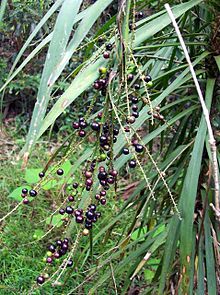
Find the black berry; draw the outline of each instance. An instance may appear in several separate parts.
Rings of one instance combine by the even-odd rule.
[[[61,175],[65,174],[64,173],[63,169],[58,169],[57,171],[57,175],[61,176]]]
[[[32,197],[38,196],[37,195],[37,194],[36,190],[33,189],[29,191],[29,195]]]

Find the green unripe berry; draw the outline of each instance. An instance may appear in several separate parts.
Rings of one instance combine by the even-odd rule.
[[[101,155],[100,153],[99,160],[101,161],[105,161],[107,157],[106,154],[102,153]]]
[[[107,68],[103,67],[100,67],[99,70],[100,74],[106,74],[107,72]]]
[[[153,86],[153,82],[151,81],[150,81],[146,83],[147,87],[151,88]]]
[[[46,253],[48,257],[50,257],[54,254],[52,252],[48,251],[46,252],[48,253]]]

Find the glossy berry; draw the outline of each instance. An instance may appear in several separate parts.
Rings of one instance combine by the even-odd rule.
[[[101,144],[102,142],[103,144],[107,143],[107,137],[105,135],[101,135],[99,139]]]
[[[134,77],[133,74],[128,74],[127,79],[127,81],[132,81]]]
[[[61,247],[63,250],[67,251],[68,249],[68,244],[67,243],[63,243]]]
[[[97,221],[97,217],[96,214],[95,214],[92,220],[93,224],[94,223]]]
[[[104,166],[100,166],[99,168],[99,172],[104,172],[105,171],[105,167]]]
[[[116,137],[119,133],[119,129],[115,127],[114,126],[113,133]]]
[[[77,223],[83,223],[84,218],[82,217],[84,216],[80,215],[75,217],[77,218],[75,219]]]
[[[136,161],[133,159],[128,162],[130,163],[128,163],[130,168],[135,168],[136,166]]]
[[[99,218],[101,217],[101,212],[96,212],[96,217]]]
[[[117,170],[111,170],[109,173],[111,176],[116,177],[118,173]]]
[[[113,177],[111,176],[107,178],[107,182],[110,184],[113,184],[115,181]]]
[[[38,284],[42,284],[46,281],[45,280],[43,276],[38,276],[36,281],[37,281]]]
[[[70,258],[67,262],[67,267],[71,267],[73,264],[73,260],[71,259]]]
[[[26,195],[28,193],[28,189],[27,188],[23,188],[22,190],[22,194]]]
[[[143,145],[139,144],[136,144],[135,146],[135,150],[138,154],[139,153],[143,152],[144,148]]]
[[[83,214],[83,210],[81,209],[77,209],[74,211],[74,215],[77,216],[81,216]]]
[[[86,191],[90,191],[91,190],[91,186],[86,185],[88,186],[86,186]]]
[[[32,197],[38,196],[37,195],[37,194],[36,190],[32,189],[29,191],[29,195]]]
[[[106,199],[105,198],[101,198],[100,203],[102,204],[100,205],[105,205],[106,203]]]
[[[63,214],[64,216],[65,210],[61,208],[59,211],[59,212],[62,216]]]
[[[87,127],[87,123],[85,121],[81,121],[80,123],[79,121],[79,127],[83,129],[85,129]]]
[[[144,78],[144,81],[148,83],[148,82],[152,81],[152,79],[150,75],[146,75]]]
[[[128,155],[129,153],[129,149],[127,148],[123,148],[122,152],[124,155]]]
[[[138,98],[134,96],[131,97],[131,101],[133,104],[137,104],[138,102]]]
[[[86,211],[86,215],[87,219],[92,220],[94,216],[94,213],[92,211],[88,211],[87,213]]]
[[[141,10],[140,12],[138,12],[137,16],[139,19],[143,18],[144,14]]]
[[[92,228],[92,224],[88,223],[85,223],[85,228],[89,230]]]
[[[133,124],[135,121],[135,117],[133,116],[128,116],[126,120],[128,122],[126,123]]]
[[[57,175],[61,176],[61,175],[65,174],[64,173],[63,169],[58,169],[57,171]]]
[[[140,84],[136,84],[138,83],[134,84],[134,88],[137,90],[141,89],[140,88]]]
[[[79,122],[73,122],[73,128],[75,129],[79,129]]]
[[[85,130],[80,130],[78,133],[79,136],[81,137],[85,137],[86,133]]]
[[[99,172],[98,177],[99,180],[105,180],[107,178],[107,174],[104,170],[103,172]]]
[[[57,252],[54,253],[54,258],[56,259],[60,258],[60,254]]]
[[[62,243],[64,243],[60,240],[58,240],[55,242],[57,246],[62,246]]]
[[[64,238],[63,241],[64,243],[68,244],[69,243],[69,239],[68,238]]]
[[[101,119],[103,114],[102,112],[99,112],[97,116],[100,120]]]
[[[110,53],[107,51],[106,50],[103,54],[103,56],[106,60],[107,59],[110,57]]]
[[[74,201],[74,197],[70,195],[69,197],[68,195],[68,200],[69,202],[73,202]]]
[[[25,205],[29,204],[29,200],[26,198],[24,198],[22,202],[23,202],[24,206]]]
[[[94,89],[98,90],[102,87],[101,86],[98,82],[94,82],[93,87]]]
[[[39,173],[39,177],[42,178],[46,175],[45,174],[43,171]]]
[[[108,43],[110,44],[106,44],[106,49],[110,51],[112,50],[112,44]]]
[[[124,129],[125,132],[130,132],[130,127],[129,126],[125,126]]]
[[[139,112],[134,111],[133,113],[132,111],[132,116],[134,116],[136,118],[140,117],[139,116]]]
[[[96,194],[95,197],[96,200],[100,200],[100,198],[101,198],[99,194]]]
[[[97,122],[92,122],[90,126],[91,126],[92,130],[97,131],[101,130],[100,129],[100,124]]]
[[[53,262],[53,258],[51,257],[47,257],[46,262],[50,264]]]
[[[132,111],[136,112],[138,110],[138,106],[135,104],[133,105],[132,106]]]
[[[62,256],[66,254],[67,252],[67,250],[61,249],[60,248],[59,252],[58,252],[60,256]]]
[[[48,246],[48,250],[53,253],[55,252],[56,248],[56,246],[52,244]]]
[[[73,185],[73,188],[77,189],[78,187],[78,183],[74,182],[76,183],[73,183],[72,187]]]
[[[105,192],[104,190],[100,192],[100,196],[106,196],[106,190]]]
[[[87,180],[86,178],[86,186],[92,186],[93,182],[92,178],[88,178]]]
[[[96,209],[96,205],[94,204],[90,204],[88,207],[90,211],[95,211]]]
[[[75,211],[74,210],[71,206],[67,206],[65,211],[66,211],[67,214],[71,214]]]

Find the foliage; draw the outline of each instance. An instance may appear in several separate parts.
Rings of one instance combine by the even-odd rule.
[[[189,69],[168,15],[157,2],[130,1],[120,2],[117,13],[113,8],[107,20],[105,13],[113,2],[109,0],[97,0],[92,6],[85,1],[57,0],[35,28],[21,49],[1,90],[11,87],[13,80],[22,70],[45,46],[49,45],[39,86],[37,97],[25,146],[22,151],[25,163],[41,137],[50,127],[57,126],[65,133],[59,146],[53,154],[45,158],[42,151],[42,159],[27,168],[24,176],[25,183],[38,192],[37,198],[29,198],[30,204],[23,209],[22,202],[17,205],[19,209],[5,215],[1,221],[7,218],[13,219],[13,214],[20,220],[19,214],[34,215],[33,228],[29,228],[33,237],[31,244],[38,257],[46,255],[46,244],[60,238],[70,238],[70,249],[66,257],[51,265],[44,266],[40,262],[38,273],[34,265],[33,277],[28,276],[29,286],[20,284],[15,292],[28,290],[32,294],[40,294],[41,290],[48,292],[53,288],[57,294],[95,294],[98,289],[98,294],[125,294],[137,291],[144,294],[217,294],[219,290],[219,243],[219,224],[209,204],[214,202],[215,196],[211,165],[211,155],[207,134],[207,129]],[[185,40],[211,115],[212,124],[218,144],[219,140],[219,59],[218,52],[208,50],[215,47],[219,36],[212,37],[212,44],[208,45],[212,32],[210,6],[199,0],[180,3],[174,1],[173,10]],[[83,236],[84,226],[76,223],[73,215],[59,214],[59,209],[67,207],[70,194],[74,198],[73,209],[82,208],[85,212],[90,204],[95,202],[103,216],[92,227],[88,235]],[[97,177],[100,164],[109,172],[117,169],[118,175],[111,186],[101,185],[107,192],[107,205],[102,207],[95,196],[101,189]],[[98,122],[100,130],[95,134],[87,126],[85,137],[79,137],[79,130],[66,128],[65,111],[68,119],[78,123],[78,117],[83,117],[86,123]],[[52,16],[55,20],[53,30],[41,38],[34,49],[22,60],[23,54]],[[93,171],[93,186],[89,190],[85,177],[85,171]],[[19,201],[22,185],[18,183],[18,187],[9,196]],[[137,101],[138,115],[130,109],[133,95]],[[107,145],[99,141],[105,127],[108,133]],[[34,283],[36,275],[45,276],[45,283],[41,285]],[[100,92],[91,87],[100,88],[100,79],[106,79]],[[3,234],[14,229],[10,221]],[[67,260],[72,258],[73,266],[67,269]],[[128,155],[123,154],[123,146],[131,150]],[[143,151],[139,154],[136,141],[142,146]],[[115,140],[114,127],[120,130]],[[78,190],[72,187],[75,182],[79,183]],[[63,169],[64,174],[59,176],[58,169]],[[43,172],[44,176],[39,179],[38,172]],[[138,13],[142,9],[145,17]],[[131,161],[137,165],[132,169]],[[104,57],[106,50],[110,57]],[[7,285],[11,288],[10,283],[5,279]],[[60,115],[60,123],[56,122]],[[37,244],[41,250],[39,254]]]

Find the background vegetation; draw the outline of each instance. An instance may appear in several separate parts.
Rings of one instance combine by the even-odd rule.
[[[215,197],[211,152],[207,132],[207,128],[190,71],[175,31],[164,8],[165,1],[60,0],[54,1],[2,0],[0,10],[0,84],[1,98],[0,165],[1,207],[0,255],[1,275],[0,294],[209,294],[220,294],[219,218],[210,206],[211,202],[218,208]],[[210,118],[216,142],[218,162],[220,158],[219,152],[220,104],[220,9],[218,1],[169,1],[185,41],[210,113]],[[95,203],[102,215],[86,235],[83,224],[77,224],[71,214],[59,215],[59,210],[69,205],[69,195],[74,196],[73,207],[87,209],[89,204]],[[107,189],[107,204],[103,207],[94,196],[101,190],[97,178],[97,168],[101,165],[118,171],[116,184]],[[69,252],[51,264],[45,262],[48,256],[48,245],[64,237],[69,239]],[[101,126],[100,134],[92,132],[90,127],[86,127],[86,137],[80,137],[72,125],[83,116],[89,125],[96,120]],[[94,159],[97,163],[93,177],[94,183],[90,192],[85,187],[85,172]],[[30,203],[25,205],[21,196],[21,188],[35,189],[38,194],[35,198],[28,197]],[[109,149],[100,146],[99,138],[105,124],[109,129]],[[136,96],[138,109],[134,124],[131,119],[132,96]],[[106,78],[107,85],[102,92],[93,88],[95,81]],[[113,127],[118,128],[117,142],[113,142]],[[139,154],[134,144],[136,140],[144,149]],[[43,275],[45,282],[37,285],[36,278]],[[56,174],[57,169],[64,169],[63,177]],[[136,161],[136,168],[131,168],[130,160]],[[123,148],[129,148],[129,155],[123,154]],[[67,259],[74,263],[70,268],[66,264]],[[71,185],[76,182],[80,184],[77,190]],[[42,179],[38,175],[42,171],[46,174]],[[110,54],[109,58],[103,58],[104,52]],[[146,75],[150,75],[151,81],[146,81]]]

